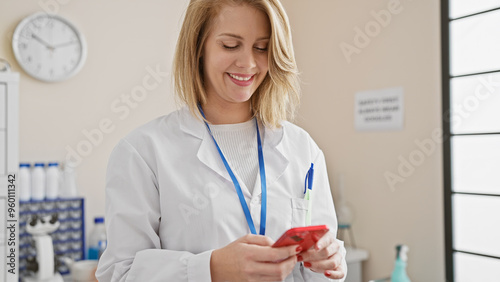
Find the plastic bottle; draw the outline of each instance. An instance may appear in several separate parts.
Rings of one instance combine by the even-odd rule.
[[[58,163],[56,162],[52,162],[48,164],[48,167],[46,171],[46,198],[52,200],[53,200],[58,198],[59,186],[59,170]]]
[[[46,181],[45,164],[43,163],[35,163],[35,165],[32,172],[32,191],[31,196],[32,200],[39,201],[41,201],[45,199],[46,191]]]
[[[31,199],[31,173],[30,169],[31,165],[28,163],[20,163],[19,168],[19,200],[25,202],[30,201]]]
[[[397,254],[394,269],[391,276],[391,282],[411,282],[406,272],[407,262],[407,253],[409,249],[406,245],[398,245],[396,248]]]
[[[74,198],[78,196],[78,192],[76,182],[76,174],[74,168],[74,164],[70,162],[66,162],[64,165],[62,180],[62,184],[59,190],[59,196],[62,198]]]
[[[98,260],[104,251],[107,245],[107,240],[105,227],[104,222],[104,217],[94,217],[94,227],[89,237],[89,241],[88,260]]]

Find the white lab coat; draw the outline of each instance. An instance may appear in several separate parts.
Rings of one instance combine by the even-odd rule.
[[[186,107],[168,115],[160,117],[138,128],[119,141],[109,159],[106,181],[106,223],[108,239],[107,248],[100,260],[97,275],[99,281],[137,281],[141,282],[166,281],[184,281],[197,282],[210,281],[210,258],[212,250],[223,247],[250,232],[235,189],[204,123],[192,115]],[[312,224],[325,224],[336,234],[337,222],[328,180],[323,153],[305,131],[290,123],[284,122],[281,128],[273,130],[266,128],[262,134],[268,196],[266,235],[276,241],[289,227],[305,226],[305,217],[308,205],[304,197],[304,180],[311,163],[314,163],[314,173]],[[257,230],[260,226],[261,196],[260,176],[258,176],[252,195],[241,179],[237,176]],[[298,263],[292,273],[285,281],[332,281],[321,274],[314,273]],[[341,241],[344,257],[345,250]]]

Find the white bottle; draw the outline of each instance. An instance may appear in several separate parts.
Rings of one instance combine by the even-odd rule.
[[[20,163],[19,168],[19,200],[25,202],[30,201],[31,199],[31,173],[30,169],[31,165],[28,163]]]
[[[88,255],[87,259],[92,260],[98,260],[104,251],[107,245],[107,240],[106,231],[104,223],[104,217],[94,217],[94,227],[89,237],[89,246]]]
[[[39,201],[41,201],[45,199],[46,191],[46,181],[45,164],[43,163],[35,163],[34,169],[32,171],[32,200]]]
[[[46,198],[52,200],[54,200],[58,198],[59,188],[59,174],[60,176],[58,164],[57,162],[52,162],[48,164],[48,167],[46,171]]]
[[[62,186],[59,192],[59,196],[62,198],[74,198],[78,196],[78,192],[76,182],[76,174],[74,168],[74,164],[70,162],[66,162],[64,165],[62,181]]]

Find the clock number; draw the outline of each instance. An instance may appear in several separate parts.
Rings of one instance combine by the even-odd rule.
[[[27,44],[23,42],[22,43],[18,43],[20,44],[18,45],[20,49],[22,49],[26,50],[27,48]]]
[[[51,18],[49,18],[46,24],[46,27],[50,29],[52,29],[54,25],[54,20]]]
[[[30,30],[26,29],[25,29],[20,33],[22,34],[20,34],[22,38],[30,40],[32,39],[32,32]]]
[[[36,18],[32,22],[40,28],[47,26],[48,21],[50,21],[50,18],[45,16],[41,16]]]
[[[33,19],[35,20],[33,21],[31,26],[32,26],[37,29],[40,30],[42,28],[43,24],[42,18],[35,18],[37,19]]]

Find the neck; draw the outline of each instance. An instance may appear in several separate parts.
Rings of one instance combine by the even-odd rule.
[[[222,105],[211,103],[208,100],[207,103],[202,106],[206,119],[212,124],[232,124],[241,123],[250,120],[252,117],[252,112],[250,106],[250,102],[230,104]]]

